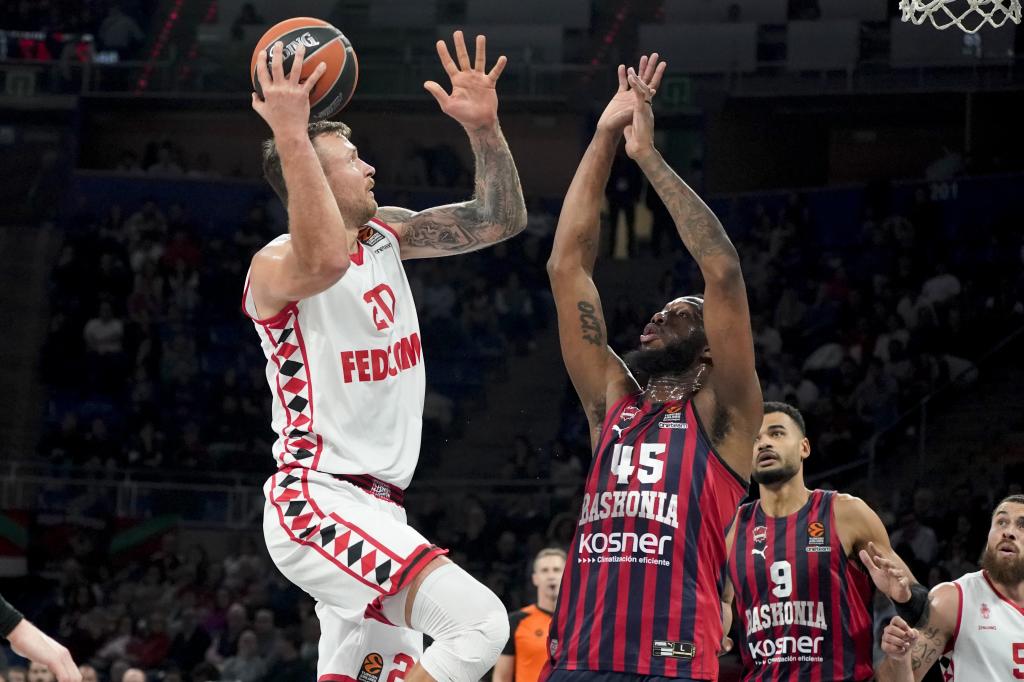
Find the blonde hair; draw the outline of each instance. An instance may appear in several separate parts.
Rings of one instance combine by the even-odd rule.
[[[536,571],[536,564],[540,559],[552,556],[556,556],[561,558],[565,563],[567,560],[567,553],[563,550],[559,548],[552,548],[551,547],[540,550],[534,559],[533,564],[533,570]]]

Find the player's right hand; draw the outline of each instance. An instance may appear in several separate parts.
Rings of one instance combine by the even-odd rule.
[[[14,629],[8,637],[14,651],[29,660],[46,665],[56,678],[57,682],[81,682],[82,678],[80,670],[76,665],[67,649],[40,630],[25,618]]]
[[[645,81],[630,67],[627,71],[627,78],[634,101],[631,120],[624,130],[626,155],[635,161],[639,161],[655,151],[654,142],[654,118],[652,100],[657,90]]]
[[[625,65],[619,65],[617,70],[618,82],[618,88],[599,118],[597,125],[597,129],[618,135],[632,121],[635,102],[635,97],[630,88],[627,78],[627,71]],[[643,82],[649,85],[655,92],[659,87],[667,62],[659,62],[659,55],[655,52],[649,56],[645,55],[641,57],[637,72]]]
[[[898,660],[906,660],[919,636],[917,630],[910,627],[901,617],[897,616],[884,629],[881,639],[881,648],[889,657]]]
[[[268,69],[266,50],[260,52],[256,61],[257,75],[263,95],[262,99],[257,93],[252,92],[252,107],[268,124],[276,137],[292,134],[306,135],[310,112],[309,94],[325,70],[325,64],[321,62],[305,81],[300,80],[305,47],[300,43],[296,50],[289,74],[285,76],[283,68],[283,43],[279,40],[271,48],[271,63]]]

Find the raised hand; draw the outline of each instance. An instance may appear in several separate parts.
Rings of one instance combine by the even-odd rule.
[[[882,555],[873,542],[869,542],[867,550],[862,549],[859,554],[862,563],[868,571],[877,588],[895,602],[906,603],[912,596],[910,578],[904,570],[894,562]]]
[[[625,65],[619,65],[617,70],[618,80],[618,88],[599,118],[597,125],[598,129],[617,134],[621,133],[623,128],[631,122],[635,103],[635,96],[631,89],[627,79],[627,71]],[[658,90],[667,62],[659,62],[659,53],[654,53],[649,56],[645,55],[641,57],[637,70],[640,79],[654,91]]]
[[[649,84],[641,79],[633,69],[629,68],[627,72],[627,80],[632,92],[634,103],[631,123],[624,128],[624,134],[626,139],[625,150],[628,156],[635,161],[654,151],[654,121],[652,100],[656,92]]]
[[[320,63],[309,77],[303,82],[300,78],[305,50],[305,46],[300,43],[295,52],[290,72],[286,77],[283,68],[283,43],[278,41],[271,48],[271,63],[268,69],[265,49],[257,58],[257,75],[262,92],[262,99],[256,92],[252,93],[252,107],[268,124],[276,137],[289,133],[298,133],[305,136],[309,120],[310,109],[309,94],[325,70],[325,63]]]
[[[451,94],[447,93],[441,85],[433,81],[424,82],[424,87],[438,102],[443,112],[450,116],[470,131],[497,124],[497,106],[496,83],[507,63],[506,56],[500,56],[491,70],[486,72],[486,38],[482,35],[477,35],[475,60],[471,63],[462,31],[455,31],[453,37],[458,63],[453,60],[444,40],[438,40],[436,47],[441,63],[451,80]]]
[[[917,629],[911,628],[901,617],[897,616],[884,629],[881,639],[881,647],[884,653],[891,658],[898,660],[906,660],[918,638]]]

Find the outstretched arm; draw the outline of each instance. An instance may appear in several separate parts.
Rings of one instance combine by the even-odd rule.
[[[443,111],[462,124],[468,134],[475,159],[475,193],[470,201],[436,207],[419,212],[397,207],[381,207],[376,217],[392,226],[399,236],[403,259],[443,256],[474,251],[509,238],[521,232],[526,227],[526,210],[517,170],[507,143],[498,124],[496,84],[507,60],[501,56],[490,72],[486,72],[486,42],[484,36],[477,36],[475,62],[471,65],[462,32],[456,30],[454,37],[458,65],[452,58],[444,41],[438,41],[437,50],[442,63],[451,80],[452,92],[449,96],[439,84],[430,80],[424,86],[438,101]]]
[[[709,393],[715,404],[707,406],[710,411],[711,437],[733,469],[748,478],[751,468],[750,445],[761,423],[763,400],[755,369],[753,341],[747,297],[737,252],[717,217],[692,189],[674,172],[654,146],[654,119],[649,88],[630,72],[629,81],[637,100],[632,124],[625,129],[627,154],[635,160],[671,214],[684,245],[696,261],[705,281],[704,304],[704,326],[713,361]],[[703,391],[697,394],[698,408],[704,400]]]
[[[886,657],[875,671],[878,682],[920,682],[945,650],[958,626],[957,618],[960,602],[960,593],[953,583],[942,583],[931,590],[927,609],[922,621],[916,628],[912,628],[900,617],[896,616],[882,632],[881,647]]]
[[[600,241],[600,211],[615,152],[625,124],[632,116],[633,101],[625,76],[625,67],[619,65],[619,90],[600,117],[595,134],[582,159],[565,197],[555,235],[553,249],[547,267],[556,305],[563,360],[586,413],[590,425],[592,445],[596,445],[608,405],[627,394],[638,390],[638,386],[622,362],[607,344],[607,331],[600,298],[593,280],[593,272]],[[640,71],[656,88],[665,66],[657,67],[657,54],[641,59]]]
[[[857,557],[868,572],[878,589],[897,604],[907,603],[911,598],[913,586],[918,584],[910,569],[892,548],[888,534],[883,523],[876,513],[860,498],[846,494],[839,494],[836,499],[835,512],[839,535],[847,556]]]

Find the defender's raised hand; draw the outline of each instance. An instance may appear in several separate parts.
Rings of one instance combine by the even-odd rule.
[[[631,159],[638,160],[654,151],[654,121],[652,100],[657,90],[640,78],[631,67],[627,73],[627,79],[633,98],[633,109],[631,123],[625,127],[624,132],[626,140],[625,151]]]
[[[257,75],[262,95],[262,99],[256,92],[252,92],[252,108],[269,124],[276,138],[285,133],[294,132],[305,136],[310,114],[309,94],[325,70],[325,63],[320,63],[309,77],[303,82],[300,77],[306,47],[300,43],[295,52],[290,71],[286,77],[283,68],[283,43],[279,40],[270,48],[271,63],[268,69],[266,51],[261,51],[256,60]]]
[[[618,77],[618,89],[602,113],[597,124],[598,129],[613,133],[617,135],[632,121],[634,107],[636,99],[627,79],[627,70],[625,65],[619,65],[617,73]],[[659,62],[659,55],[655,52],[649,56],[645,55],[641,57],[636,73],[639,74],[641,80],[654,91],[658,90],[667,62]]]
[[[911,599],[911,578],[899,565],[884,556],[873,542],[869,542],[867,550],[862,549],[859,554],[862,563],[868,571],[877,588],[896,603],[904,603]]]
[[[497,122],[497,108],[496,83],[507,63],[506,57],[502,54],[489,72],[485,71],[486,63],[486,38],[482,35],[477,35],[475,60],[471,63],[462,31],[455,31],[453,37],[458,63],[453,60],[444,40],[439,40],[436,45],[440,60],[451,81],[451,94],[447,93],[441,85],[433,81],[424,82],[424,87],[438,102],[442,110],[469,130],[477,129],[493,125]]]

